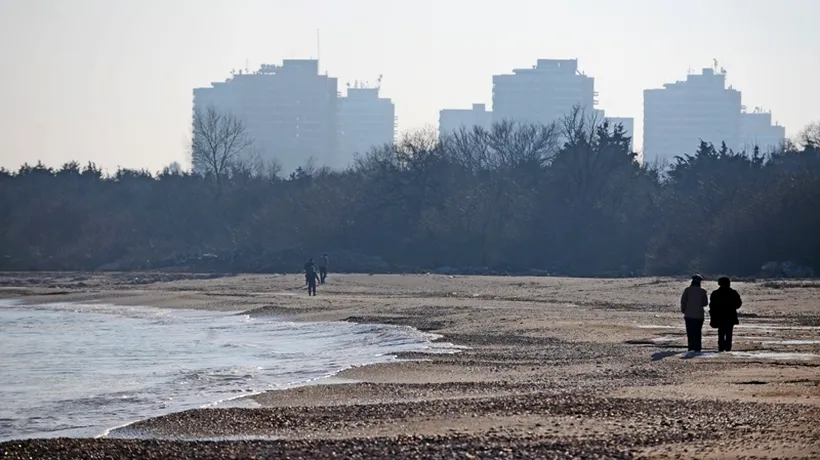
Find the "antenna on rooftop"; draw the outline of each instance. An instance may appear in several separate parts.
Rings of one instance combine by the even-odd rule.
[[[317,61],[321,60],[320,59],[320,31],[317,27]]]

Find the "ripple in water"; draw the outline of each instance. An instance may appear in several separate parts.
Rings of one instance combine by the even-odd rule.
[[[381,325],[364,325],[344,322],[296,323],[265,317],[198,311],[65,303],[29,305],[6,301],[0,304],[0,441],[34,437],[75,436],[96,436],[109,428],[153,416],[214,404],[261,391],[285,388],[329,376],[352,366],[390,361],[396,353],[412,351],[453,352],[456,347],[431,342],[437,337],[408,327]]]

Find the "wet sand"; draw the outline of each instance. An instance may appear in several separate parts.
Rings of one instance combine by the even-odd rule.
[[[112,433],[111,437],[149,437],[154,439],[71,439],[15,441],[0,445],[0,457],[13,458],[457,458],[820,458],[820,282],[763,282],[734,284],[745,300],[733,353],[716,354],[716,332],[705,325],[704,355],[688,358],[678,300],[686,280],[640,278],[612,280],[555,278],[346,275],[332,276],[316,297],[306,297],[301,276],[242,276],[189,279],[183,275],[139,274],[0,274],[0,297],[24,297],[32,301],[100,301],[128,305],[229,310],[304,320],[344,320],[408,325],[443,335],[442,340],[469,347],[454,355],[408,355],[408,361],[355,368],[341,373],[333,385],[312,385],[254,396],[256,407],[195,410],[143,421]]]

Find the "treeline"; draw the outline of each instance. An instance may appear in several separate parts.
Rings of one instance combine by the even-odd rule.
[[[756,151],[740,153],[706,143],[668,165],[639,165],[622,128],[590,122],[577,110],[562,122],[549,126],[502,123],[487,129],[464,130],[441,140],[422,132],[364,155],[344,172],[306,166],[284,178],[239,161],[228,151],[202,175],[169,168],[158,174],[123,169],[108,177],[92,164],[69,163],[56,170],[40,164],[0,173],[0,270],[184,269],[247,272],[297,271],[306,257],[329,253],[334,271],[415,271],[451,267],[466,272],[544,273],[605,276],[686,274],[695,271],[714,274],[756,275],[765,263],[788,261],[820,271],[820,145],[810,139],[766,155]]]

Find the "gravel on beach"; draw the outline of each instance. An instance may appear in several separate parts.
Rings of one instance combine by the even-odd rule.
[[[734,357],[726,354],[690,359],[682,355],[683,334],[677,307],[681,280],[599,280],[535,278],[339,275],[315,298],[277,295],[299,278],[244,275],[217,279],[180,279],[122,287],[118,276],[81,279],[99,291],[79,288],[56,274],[46,281],[72,293],[48,293],[48,300],[104,300],[181,308],[204,308],[280,316],[286,313],[302,320],[343,320],[407,325],[441,334],[444,340],[468,347],[455,354],[406,354],[403,361],[349,369],[338,376],[355,382],[301,387],[254,396],[259,408],[217,408],[186,411],[134,423],[100,439],[35,439],[0,443],[0,459],[137,459],[328,458],[423,459],[820,458],[820,362]],[[738,286],[744,296],[744,325],[757,327],[736,333],[736,349],[752,354],[800,351],[811,355],[820,353],[818,330],[807,327],[818,317],[816,290],[785,286],[774,290],[763,283],[745,283]],[[766,329],[773,323],[803,327]],[[806,345],[776,345],[791,339]]]
[[[761,446],[793,439],[797,433],[781,430],[791,421],[810,425],[820,419],[820,407],[809,406],[710,401],[680,401],[597,397],[590,394],[536,394],[402,403],[331,406],[193,410],[139,422],[114,433],[140,439],[59,439],[12,441],[0,445],[0,459],[78,459],[82,458],[127,459],[334,458],[442,459],[447,458],[502,459],[557,458],[619,459],[641,457],[642,449],[669,446],[700,445],[700,453],[743,447],[756,439],[764,442]],[[459,415],[479,419],[501,417],[502,424],[481,434],[433,433],[377,437],[348,436],[351,429],[365,433],[381,424],[417,420],[439,420],[446,424],[448,417]],[[539,420],[524,430],[507,430],[503,425],[504,416],[509,420]],[[806,444],[820,446],[820,435],[808,430],[800,434]]]
[[[0,445],[0,458],[18,460],[44,458],[57,460],[82,459],[184,459],[198,460],[249,459],[296,459],[300,458],[323,459],[543,459],[629,459],[635,457],[630,450],[613,448],[604,443],[589,441],[566,442],[489,436],[402,436],[404,437],[336,440],[238,441],[207,441],[117,440],[112,439],[96,440],[63,438],[37,441],[21,441]]]

